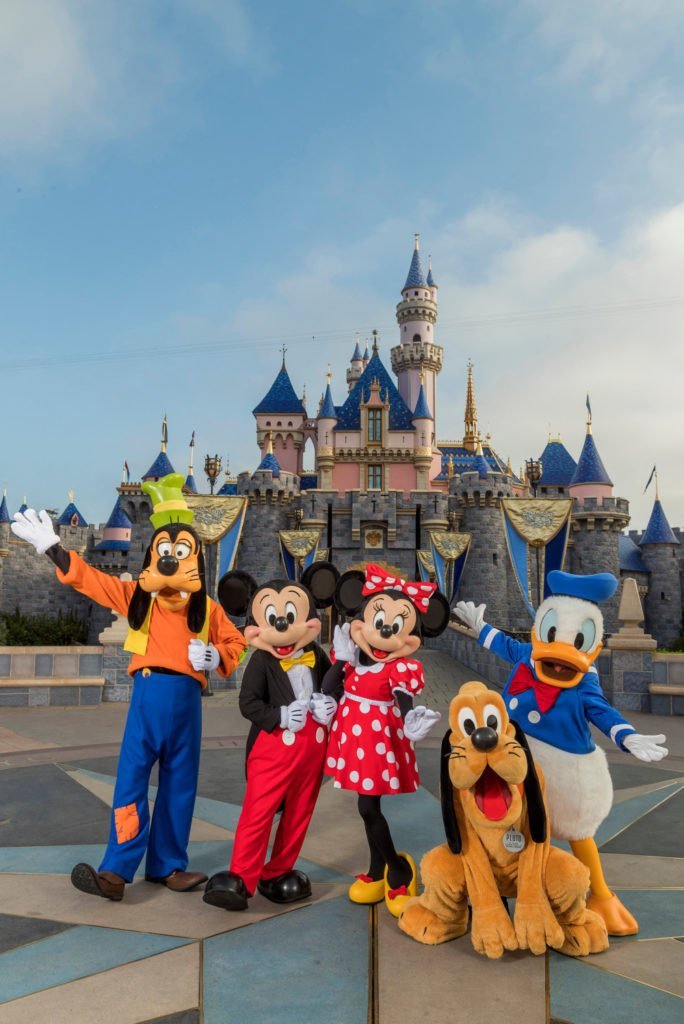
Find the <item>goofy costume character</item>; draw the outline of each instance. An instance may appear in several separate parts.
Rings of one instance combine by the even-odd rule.
[[[109,840],[104,857],[98,869],[83,863],[75,865],[71,877],[74,886],[84,892],[120,902],[127,882],[131,882],[146,851],[146,881],[162,883],[174,891],[189,891],[206,880],[207,875],[189,871],[187,850],[198,779],[202,723],[201,694],[209,670],[228,677],[245,654],[246,642],[221,609],[207,596],[201,542],[190,524],[194,516],[182,497],[183,476],[171,473],[159,481],[142,483],[143,490],[151,496],[156,507],[151,517],[155,530],[137,583],[124,581],[92,568],[76,552],[64,550],[46,511],[17,513],[11,530],[53,560],[59,580],[128,619],[130,629],[124,648],[133,654],[128,671],[135,681],[119,758]],[[151,769],[159,761],[159,785],[151,823],[148,807],[148,788]]]
[[[638,932],[637,922],[605,882],[594,834],[611,809],[613,798],[612,784],[604,751],[596,746],[589,727],[592,723],[620,748],[645,761],[658,761],[667,754],[664,735],[641,736],[604,697],[594,664],[602,648],[603,618],[597,604],[613,596],[618,580],[610,573],[581,576],[552,570],[547,581],[552,594],[537,609],[530,643],[521,643],[484,622],[485,604],[476,607],[473,602],[457,602],[456,612],[465,623],[477,632],[479,644],[515,666],[502,693],[510,718],[525,731],[534,761],[543,769],[553,838],[568,840],[576,857],[590,869],[591,893],[586,907],[602,916],[610,935],[626,935]]]

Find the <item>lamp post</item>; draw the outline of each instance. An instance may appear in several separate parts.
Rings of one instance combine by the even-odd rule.
[[[531,458],[525,461],[525,467],[527,480],[532,490],[533,496],[535,499],[537,495],[537,487],[543,475],[543,466],[541,460]],[[541,604],[543,595],[542,592],[542,586],[540,558],[540,544],[535,544],[536,565],[537,587],[537,607]]]
[[[204,468],[205,474],[210,484],[211,493],[213,496],[216,480],[217,480],[221,470],[221,457],[216,453],[213,457],[208,454],[205,457]]]

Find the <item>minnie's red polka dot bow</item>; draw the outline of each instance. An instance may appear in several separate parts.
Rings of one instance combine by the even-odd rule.
[[[362,593],[364,597],[387,590],[397,590],[402,592],[417,608],[421,613],[426,613],[428,609],[430,598],[437,589],[436,584],[431,583],[408,581],[391,575],[379,566],[375,564],[369,564],[366,568],[366,577]]]

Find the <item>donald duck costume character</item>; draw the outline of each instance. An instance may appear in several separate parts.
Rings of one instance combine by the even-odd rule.
[[[641,736],[605,698],[594,664],[602,648],[603,618],[597,604],[610,598],[617,589],[617,579],[610,573],[581,576],[553,570],[548,576],[549,595],[538,608],[529,643],[519,642],[484,621],[485,604],[477,606],[472,602],[458,602],[455,609],[461,620],[478,633],[478,644],[515,665],[502,694],[511,719],[519,724],[527,736],[532,756],[543,770],[553,838],[568,840],[576,857],[589,868],[591,894],[586,906],[604,918],[610,935],[629,935],[638,932],[637,922],[605,882],[594,835],[612,807],[613,791],[605,753],[595,745],[589,725],[594,724],[620,748],[645,761],[658,761],[668,754],[664,735]]]

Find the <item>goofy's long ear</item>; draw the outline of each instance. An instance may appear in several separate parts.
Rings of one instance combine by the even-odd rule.
[[[204,625],[207,612],[205,563],[203,553],[200,546],[197,556],[197,561],[198,571],[201,583],[201,589],[191,594],[188,604],[188,626],[191,632],[196,633],[200,633]]]
[[[524,783],[524,788],[527,805],[530,832],[532,840],[536,843],[544,843],[547,837],[547,823],[546,812],[541,787],[534,762],[525,735],[517,722],[513,722],[516,740],[524,750],[527,761],[527,773]]]
[[[136,586],[128,608],[128,622],[131,629],[136,630],[141,628],[145,620],[151,604],[152,598],[151,594],[143,590],[138,582]],[[150,565],[152,553],[150,546],[146,552],[141,570],[141,574]]]
[[[453,801],[453,788],[449,772],[449,759],[451,755],[451,728],[449,728],[444,736],[441,747],[440,776],[440,794],[443,822],[448,846],[452,853],[459,854],[462,848],[461,838]]]

